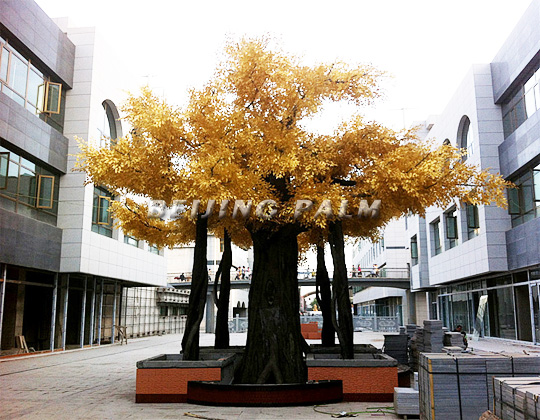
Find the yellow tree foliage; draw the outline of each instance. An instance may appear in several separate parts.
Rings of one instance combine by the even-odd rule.
[[[117,221],[128,234],[161,246],[170,246],[192,240],[195,231],[193,219],[188,216],[171,221],[148,217],[147,199],[164,200],[170,207],[174,200],[186,200],[186,215],[190,214],[193,200],[201,200],[200,211],[204,212],[209,200],[216,200],[215,209],[209,220],[209,228],[221,236],[224,227],[230,232],[234,242],[245,247],[251,245],[249,232],[295,225],[304,233],[302,249],[325,233],[332,216],[342,220],[345,234],[355,237],[373,238],[390,219],[411,212],[421,215],[430,206],[445,206],[456,200],[479,204],[505,205],[504,187],[508,185],[498,174],[476,168],[462,159],[462,152],[454,147],[417,140],[414,131],[396,132],[357,116],[330,135],[323,135],[309,131],[304,124],[307,118],[315,118],[326,102],[351,102],[359,106],[369,105],[380,95],[379,81],[383,73],[369,66],[351,66],[341,63],[306,66],[298,59],[270,46],[269,39],[252,39],[230,44],[226,49],[226,58],[207,85],[191,92],[188,106],[179,109],[169,105],[144,88],[139,96],[131,96],[123,110],[134,129],[111,148],[96,148],[82,141],[77,168],[87,173],[91,182],[107,186],[115,194],[133,198],[115,202],[111,208]],[[231,212],[235,200],[252,200],[253,206],[249,217],[232,219]],[[273,200],[277,211],[269,220],[256,216],[255,207],[265,200]],[[364,217],[357,217],[359,208],[364,205],[371,206],[375,200],[381,200],[377,213],[366,211]],[[298,200],[310,200],[314,207],[295,218]],[[219,218],[218,213],[224,200],[230,200],[227,217]],[[338,215],[344,199],[348,202],[347,210]],[[273,206],[265,206],[261,215],[270,214]],[[324,203],[329,204],[319,216],[314,216]]]

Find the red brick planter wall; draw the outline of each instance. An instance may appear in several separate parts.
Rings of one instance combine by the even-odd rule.
[[[181,402],[187,402],[187,385],[188,381],[217,381],[221,380],[221,368],[172,368],[170,369],[137,369],[136,382],[136,403]]]
[[[308,367],[308,380],[343,380],[343,401],[393,402],[394,387],[398,387],[398,372],[397,367]]]

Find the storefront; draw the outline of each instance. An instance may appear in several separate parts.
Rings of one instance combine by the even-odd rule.
[[[533,342],[540,345],[540,267],[533,267],[528,269],[496,276],[492,276],[443,287],[438,290],[437,302],[439,317],[445,326],[452,330],[458,325],[462,325],[466,332],[472,334],[476,332],[481,336]]]

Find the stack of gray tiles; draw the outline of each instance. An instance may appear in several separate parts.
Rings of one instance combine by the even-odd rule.
[[[493,376],[517,376],[540,375],[540,357],[521,354],[509,354],[505,355],[484,352],[480,353],[460,353],[451,355],[442,353],[424,353],[420,355],[419,383],[420,401],[420,413],[421,419],[429,420],[442,419],[459,419],[466,420],[479,418],[481,414],[491,408],[494,400],[492,381]]]
[[[409,360],[409,365],[413,371],[418,371],[418,359],[419,355],[423,350],[423,328],[417,327],[413,336],[410,341]]]
[[[506,419],[518,420],[540,419],[540,377],[517,377],[513,378],[493,378],[494,396],[494,402],[493,413],[499,417]]]
[[[443,340],[442,321],[438,320],[424,320],[423,337],[424,344],[423,351],[431,353],[441,352],[443,345]]]
[[[404,333],[402,334],[385,334],[384,349],[384,353],[388,355],[397,360],[399,364],[407,365],[409,363],[408,356],[408,335]]]
[[[444,335],[443,342],[444,346],[451,347],[460,347],[465,350],[464,338],[463,334],[459,332],[445,332]]]
[[[405,416],[410,415],[419,416],[419,392],[413,388],[395,387],[394,390],[394,407],[396,414]]]

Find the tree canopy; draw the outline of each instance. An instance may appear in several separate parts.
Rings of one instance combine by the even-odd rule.
[[[200,211],[204,212],[210,200],[215,200],[215,209],[207,224],[221,236],[224,227],[230,232],[233,242],[245,247],[251,244],[249,232],[289,225],[304,233],[305,244],[313,243],[327,230],[329,220],[341,219],[345,235],[371,238],[391,219],[410,212],[421,214],[431,205],[445,206],[457,199],[477,204],[505,204],[504,188],[507,184],[499,175],[474,167],[462,159],[462,151],[451,146],[418,140],[413,130],[397,132],[357,115],[330,135],[311,132],[305,121],[318,117],[325,103],[347,101],[359,106],[369,105],[380,96],[380,79],[383,74],[371,66],[352,66],[342,63],[306,65],[298,58],[271,47],[270,39],[245,39],[226,47],[226,58],[217,69],[213,78],[201,88],[191,90],[188,105],[179,108],[170,105],[153,95],[148,88],[129,98],[122,111],[134,130],[108,148],[100,148],[82,141],[77,169],[87,172],[90,181],[107,187],[114,193],[125,198],[112,204],[114,218],[127,234],[161,246],[171,246],[188,242],[195,237],[194,217],[189,217],[195,200],[200,200]],[[148,203],[144,199],[164,200],[170,207],[174,200],[185,200],[187,216],[170,221],[148,216]],[[235,200],[252,201],[253,207],[249,217],[231,218]],[[313,202],[312,208],[295,217],[299,199]],[[219,218],[219,211],[225,200],[230,200],[226,217]],[[256,207],[266,200],[274,200],[260,211],[257,217]],[[368,209],[379,199],[380,206],[374,214]],[[348,205],[347,211],[339,211],[345,199]],[[356,217],[363,205],[363,217]]]

